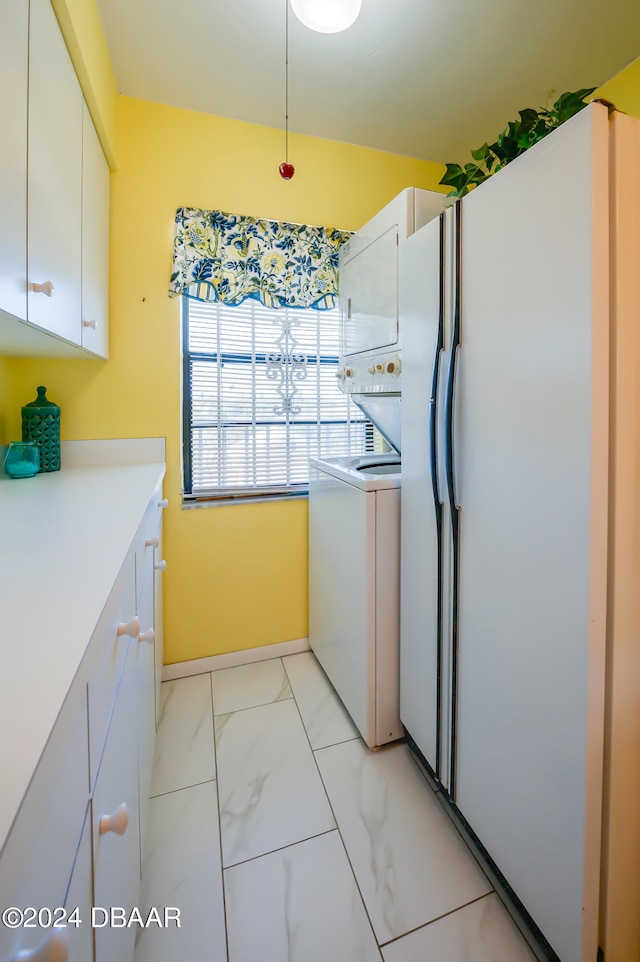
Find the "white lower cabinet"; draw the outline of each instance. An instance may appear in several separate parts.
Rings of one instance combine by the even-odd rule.
[[[138,615],[142,631],[137,642],[136,659],[137,684],[139,700],[138,705],[139,717],[138,721],[139,741],[138,745],[140,806],[141,820],[141,851],[144,851],[146,839],[145,827],[153,757],[153,749],[156,727],[155,698],[155,652],[156,638],[154,616],[154,582],[153,549],[147,551],[147,562],[145,566],[145,579],[138,606]]]
[[[126,658],[92,802],[95,935],[95,962],[132,959],[134,949],[135,928],[117,925],[119,918],[128,918],[137,901],[140,884],[140,829],[138,779],[138,756],[135,738],[138,708],[137,639],[131,639]]]
[[[0,923],[0,962],[34,959],[38,962],[132,962],[137,926],[125,924],[139,900],[144,832],[156,723],[156,684],[160,682],[156,664],[156,557],[161,535],[161,487],[156,488],[93,634],[0,857],[0,907],[23,913],[24,924],[14,928]],[[67,929],[54,929],[52,923],[69,917]]]
[[[68,962],[90,962],[93,958],[93,935],[91,911],[92,907],[92,897],[91,806],[89,806],[85,818],[84,825],[65,902],[66,919],[68,919],[66,928],[68,944]]]
[[[89,797],[87,761],[88,753],[86,683],[81,665],[80,674],[66,699],[2,853],[0,865],[0,908],[5,910],[15,907],[16,912],[24,913],[23,924],[14,929],[9,927],[17,918],[3,920],[0,926],[0,961],[13,960],[19,952],[35,949],[50,933],[51,927],[45,912],[63,908]],[[17,731],[13,734],[6,732],[5,737],[17,737]]]

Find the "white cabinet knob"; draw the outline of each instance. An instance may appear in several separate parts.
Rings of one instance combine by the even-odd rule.
[[[166,560],[162,560],[160,561],[159,561],[154,564],[154,568],[157,570],[163,571],[166,569],[167,565]]]
[[[97,321],[94,319],[90,320],[83,320],[81,325],[85,328],[90,328],[94,330],[94,332],[97,328]]]
[[[350,379],[352,378],[354,373],[352,368],[348,367],[346,368],[345,369],[345,378]]]
[[[99,836],[108,833],[113,833],[121,836],[125,834],[129,823],[129,813],[126,803],[123,803],[110,814],[102,816],[99,820],[98,829]]]
[[[146,547],[150,547],[159,548],[159,536],[154,536],[145,540],[144,545]]]
[[[34,292],[39,293],[43,293],[50,297],[54,294],[54,284],[50,281],[46,281],[42,283],[33,283],[29,285],[30,289]]]
[[[138,617],[133,617],[128,623],[120,623],[117,628],[117,636],[120,637],[126,635],[132,638],[136,638],[140,632],[140,623]]]
[[[336,376],[338,379],[343,381],[345,378],[345,372],[344,368],[339,368],[336,374]]]
[[[50,933],[36,948],[29,950],[22,950],[12,956],[11,962],[67,962],[68,958],[68,938],[66,929],[59,929]]]
[[[376,370],[375,366],[372,365],[367,368],[368,373],[375,376]]]
[[[168,499],[164,499],[158,502],[158,507],[163,509],[167,508],[169,504]]]
[[[148,630],[139,634],[138,638],[138,642],[142,643],[153,644],[155,640],[155,632],[153,628],[149,628]]]

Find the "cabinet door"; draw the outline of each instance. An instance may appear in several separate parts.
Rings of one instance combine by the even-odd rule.
[[[164,568],[155,568],[154,589],[154,615],[155,637],[155,703],[156,725],[158,724],[160,715],[160,697],[164,656],[163,611],[163,596]],[[160,565],[163,560],[163,527],[161,522],[158,532],[158,546],[154,551],[154,563]]]
[[[4,0],[0,14],[0,100],[2,104],[2,126],[0,156],[0,209],[2,213],[0,220],[0,309],[26,320],[26,197],[28,40],[28,0]]]
[[[95,951],[96,962],[124,961],[133,958],[135,927],[112,927],[108,915],[98,909],[123,908],[127,916],[137,903],[140,883],[140,853],[137,730],[138,719],[137,692],[137,640],[131,639],[127,654],[92,802],[94,873],[94,904],[96,908]],[[126,824],[121,820],[122,805],[126,806]]]
[[[82,200],[82,347],[104,358],[108,358],[109,301],[108,297],[109,269],[109,198],[110,172],[86,104],[83,104]]]
[[[138,607],[141,634],[136,642],[137,701],[139,712],[137,723],[139,735],[138,748],[141,850],[144,856],[146,836],[146,819],[150,786],[156,725],[155,696],[155,635],[154,612],[154,548],[148,548],[145,555],[145,575]]]
[[[67,925],[69,952],[68,962],[93,962],[93,937],[91,925],[92,890],[91,825],[91,810],[89,806],[65,902],[65,908],[71,920]]]
[[[28,166],[28,294],[27,317],[30,322],[76,344],[81,343],[81,192],[82,170],[82,94],[49,0],[30,0],[30,23]],[[52,296],[32,290],[34,284],[41,285],[47,282],[53,285]]]
[[[118,625],[129,624],[135,613],[134,560],[131,554],[124,563],[114,587],[105,606],[100,620],[92,637],[89,650],[89,661],[91,668],[88,685],[89,717],[89,750],[91,785],[95,783],[106,738],[109,721],[129,642],[129,634],[118,634]]]
[[[88,750],[86,684],[82,667],[62,708],[3,850],[0,865],[0,907],[52,909],[63,906],[88,803]],[[0,924],[0,959],[4,962],[20,951],[29,950],[40,944],[47,933],[41,927],[9,928]],[[17,729],[28,724],[28,717],[16,720]]]

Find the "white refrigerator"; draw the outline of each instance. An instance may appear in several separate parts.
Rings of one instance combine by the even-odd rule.
[[[640,959],[640,552],[640,445],[637,438],[640,413],[640,123],[596,102],[408,239],[399,271],[403,336],[400,714],[412,747],[437,783],[453,816],[481,853],[543,957],[568,962],[595,962],[599,944],[608,962]]]

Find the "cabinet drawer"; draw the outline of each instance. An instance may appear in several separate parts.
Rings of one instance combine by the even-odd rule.
[[[158,485],[151,498],[136,537],[136,600],[139,602],[145,580],[149,575],[153,576],[154,544],[152,540],[159,536],[159,529],[161,524],[163,511],[162,505],[163,501],[162,486]]]
[[[128,635],[118,635],[118,626],[129,622],[135,616],[134,561],[133,553],[130,553],[121,570],[90,643],[88,661],[90,666],[89,689],[89,753],[91,786],[95,783],[109,722],[129,640]]]
[[[138,714],[137,695],[137,651],[140,644],[135,640],[130,640],[92,803],[94,885],[94,904],[107,909],[115,905],[124,908],[128,913],[137,903],[140,884],[140,852],[137,729]],[[107,925],[95,929],[96,962],[111,962],[133,958],[135,928],[113,928]],[[126,828],[121,807],[126,805]]]
[[[65,701],[4,848],[0,862],[0,907],[47,908],[53,909],[64,905],[89,797],[87,703],[86,682],[82,669]],[[20,949],[31,949],[41,942],[45,934],[41,928],[10,929],[0,925],[0,960],[4,962]]]

